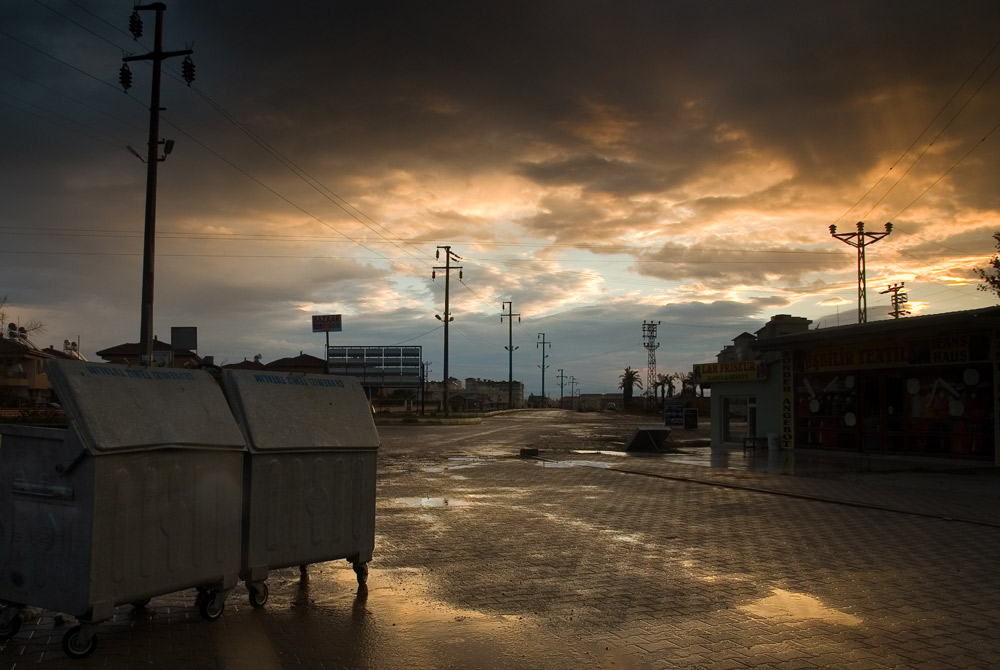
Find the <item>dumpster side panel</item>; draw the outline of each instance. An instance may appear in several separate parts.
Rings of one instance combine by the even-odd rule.
[[[91,562],[90,541],[93,518],[93,459],[83,449],[72,430],[3,425],[0,429],[0,600],[18,604],[39,607],[81,616],[90,608],[89,573]]]
[[[235,584],[240,564],[243,453],[208,450],[164,449],[96,458],[96,486],[99,493],[95,504],[93,588],[93,601],[115,605],[132,602],[195,586],[215,584],[224,581]]]
[[[375,485],[376,450],[321,451],[292,454],[270,453],[252,455],[246,545],[242,575],[246,578],[261,579],[272,569],[345,558],[366,562],[371,560],[374,547]]]

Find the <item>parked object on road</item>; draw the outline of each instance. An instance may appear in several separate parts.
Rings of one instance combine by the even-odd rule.
[[[625,445],[625,451],[630,452],[661,452],[667,450],[666,443],[670,436],[672,430],[668,427],[664,427],[654,426],[652,427],[640,427],[635,429]]]
[[[45,369],[70,421],[67,429],[0,425],[0,605],[0,638],[8,639],[18,632],[21,608],[35,606],[72,615],[80,622],[63,636],[63,650],[71,657],[85,657],[95,649],[98,624],[112,617],[116,606],[130,603],[141,608],[153,597],[189,588],[199,589],[196,603],[205,620],[221,617],[228,592],[239,580],[243,464],[246,444],[216,381],[205,371],[145,368],[67,360],[48,361]]]
[[[268,599],[266,580],[269,570],[345,558],[352,563],[360,585],[365,583],[374,548],[375,472],[379,439],[366,395],[357,380],[349,377],[224,369],[221,381],[233,412],[245,436],[248,448],[244,474],[244,521],[240,578],[247,584],[251,606],[262,607]]]

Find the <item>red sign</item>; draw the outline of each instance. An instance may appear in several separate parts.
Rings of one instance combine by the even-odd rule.
[[[342,319],[340,314],[332,315],[312,315],[312,332],[342,332]]]

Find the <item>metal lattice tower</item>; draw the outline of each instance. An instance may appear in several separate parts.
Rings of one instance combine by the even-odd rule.
[[[655,352],[659,345],[656,341],[657,335],[657,328],[660,322],[643,322],[643,334],[644,346],[648,351],[647,380],[645,393],[646,397],[652,394],[656,383],[656,361]]]
[[[891,303],[894,309],[888,313],[897,319],[901,316],[906,316],[912,313],[904,308],[908,302],[908,295],[904,288],[905,282],[899,282],[901,283],[889,285],[885,291],[881,291],[880,294],[891,294]]]
[[[865,248],[890,234],[892,230],[892,222],[885,223],[885,232],[879,233],[865,232],[864,222],[858,221],[856,233],[837,233],[837,225],[831,225],[829,229],[832,236],[857,249],[858,295],[858,323],[867,323],[866,276]]]

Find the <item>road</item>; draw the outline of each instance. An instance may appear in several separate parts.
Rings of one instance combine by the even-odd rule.
[[[264,610],[250,609],[242,585],[230,596],[224,616],[213,624],[200,621],[190,592],[156,598],[145,613],[124,608],[102,628],[99,650],[83,661],[67,661],[59,650],[59,639],[69,623],[53,613],[38,612],[0,652],[0,664],[19,669],[114,667],[223,669],[442,668],[526,669],[539,668],[984,668],[1000,666],[1000,645],[993,629],[1000,612],[1000,582],[995,565],[1000,552],[1000,508],[994,491],[978,485],[997,479],[969,473],[948,475],[960,484],[941,491],[880,479],[870,482],[704,467],[681,455],[633,457],[607,450],[626,439],[636,421],[620,415],[544,411],[486,418],[480,425],[382,425],[374,559],[367,589],[357,589],[350,566],[341,561],[312,566],[307,582],[293,569],[271,573],[271,599]],[[520,458],[522,447],[541,448],[541,459]]]

